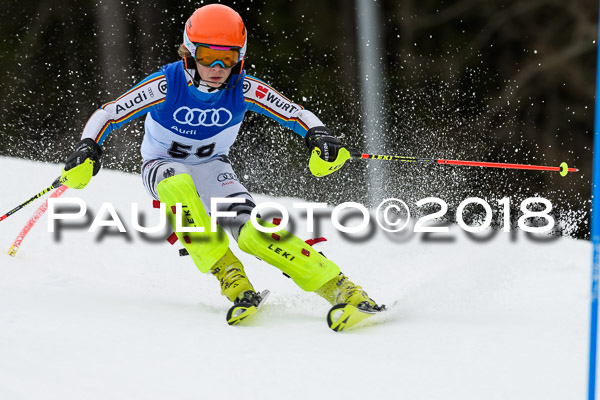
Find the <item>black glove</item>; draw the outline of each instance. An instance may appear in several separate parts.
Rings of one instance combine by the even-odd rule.
[[[95,141],[89,138],[87,138],[82,140],[78,143],[74,152],[66,159],[64,170],[67,171],[81,164],[88,158],[94,161],[93,176],[97,174],[101,167],[101,163],[100,158],[102,154],[102,149]]]
[[[340,141],[336,137],[332,136],[328,128],[324,126],[310,128],[305,137],[305,142],[309,150],[312,151],[316,146],[320,151],[320,158],[329,162],[336,160],[339,150],[343,147]]]

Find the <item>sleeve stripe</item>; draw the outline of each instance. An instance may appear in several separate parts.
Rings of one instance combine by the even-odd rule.
[[[159,79],[161,79],[165,77],[165,76],[166,75],[162,74],[149,80],[140,82],[140,83],[132,88],[128,91],[123,94],[116,99],[103,105],[101,108],[104,108],[109,105],[116,102],[122,98],[126,96],[133,91],[141,87],[149,84]]]
[[[263,109],[269,113],[270,114],[277,118],[287,122],[296,122],[304,129],[308,131],[308,126],[302,121],[298,118],[297,117],[293,118],[288,118],[278,113],[265,105],[254,100],[249,98],[248,98],[243,99],[247,102],[251,103]]]
[[[128,119],[137,113],[141,112],[147,108],[163,102],[165,101],[165,97],[152,103],[148,104],[141,108],[133,110],[129,113],[122,117],[117,120],[110,120],[104,125],[96,138],[96,143],[100,143],[103,137],[108,134],[107,130],[110,125],[114,123],[120,123]]]

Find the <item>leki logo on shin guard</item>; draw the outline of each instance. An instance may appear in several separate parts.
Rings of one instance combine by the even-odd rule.
[[[193,217],[191,216],[191,212],[189,209],[186,205],[182,205],[182,209],[184,218],[188,225],[189,226],[196,226]]]
[[[274,244],[269,244],[268,249],[285,258],[290,261],[293,261],[295,258],[295,256],[281,248],[273,245]]]

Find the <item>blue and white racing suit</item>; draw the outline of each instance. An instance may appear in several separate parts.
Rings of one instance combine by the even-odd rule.
[[[209,210],[211,197],[232,198],[244,198],[246,202],[221,206],[230,211],[237,211],[238,216],[232,221],[222,221],[229,226],[236,241],[240,228],[249,218],[250,211],[255,205],[251,196],[236,176],[228,159],[229,150],[236,138],[246,111],[250,110],[268,116],[303,137],[310,128],[324,125],[313,113],[292,102],[263,81],[245,74],[231,76],[230,80],[238,82],[230,89],[212,90],[203,85],[195,86],[193,80],[195,69],[185,69],[183,60],[163,66],[159,72],[147,77],[113,101],[105,104],[90,117],[83,131],[82,138],[91,138],[100,145],[112,131],[133,120],[145,115],[145,132],[141,148],[143,160],[142,171],[143,182],[151,197],[158,200],[156,186],[162,180],[175,174],[186,173],[191,176],[205,208]]]

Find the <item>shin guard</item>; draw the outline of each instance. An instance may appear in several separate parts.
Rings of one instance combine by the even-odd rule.
[[[211,232],[211,220],[198,196],[191,176],[187,174],[179,174],[162,180],[157,186],[157,190],[161,202],[166,204],[167,216],[178,238],[191,256],[199,270],[204,273],[209,271],[212,266],[224,256],[228,248],[229,242],[225,232],[217,225],[217,232]],[[187,228],[193,229],[203,228],[205,232],[186,232]],[[176,218],[181,221],[182,232],[177,232]],[[180,202],[182,215],[176,215],[176,206]]]
[[[288,276],[302,289],[309,292],[317,290],[340,273],[339,267],[296,236],[284,230],[273,233],[266,233],[258,231],[249,220],[241,230],[238,242],[240,249],[259,258],[281,270],[284,274]],[[259,220],[261,226],[268,227],[274,227],[275,225]]]

